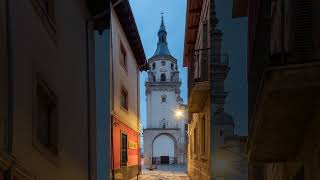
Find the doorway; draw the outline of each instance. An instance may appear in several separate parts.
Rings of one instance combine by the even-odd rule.
[[[169,156],[160,156],[160,163],[163,164],[169,164]]]

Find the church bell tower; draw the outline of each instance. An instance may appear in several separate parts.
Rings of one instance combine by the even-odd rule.
[[[147,120],[146,129],[143,130],[144,146],[144,160],[146,164],[157,163],[166,164],[181,163],[185,163],[185,133],[185,117],[177,117],[176,114],[177,110],[186,109],[186,105],[183,105],[183,100],[180,96],[180,92],[181,82],[180,83],[177,61],[171,54],[168,47],[167,38],[167,32],[164,24],[164,20],[162,15],[158,36],[157,48],[153,56],[148,61],[149,70],[148,71],[148,77],[145,83],[146,89],[145,93],[147,104]]]

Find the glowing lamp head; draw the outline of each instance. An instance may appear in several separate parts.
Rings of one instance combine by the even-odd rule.
[[[176,113],[176,117],[178,117],[178,118],[183,116],[183,112],[181,110],[177,110]]]

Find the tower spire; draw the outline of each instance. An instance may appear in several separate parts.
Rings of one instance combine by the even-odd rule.
[[[158,38],[157,49],[154,55],[154,56],[157,55],[171,55],[167,46],[167,33],[164,23],[164,19],[163,14],[165,13],[161,12],[160,15],[161,13],[161,22],[160,27],[158,33]]]

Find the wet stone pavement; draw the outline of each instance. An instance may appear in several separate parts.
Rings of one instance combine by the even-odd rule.
[[[157,169],[151,171],[145,168],[147,167],[145,165],[142,170],[142,173],[138,178],[136,177],[129,180],[137,180],[135,179],[142,180],[189,180],[189,179],[186,172],[186,167],[182,165],[159,165],[158,164]]]

